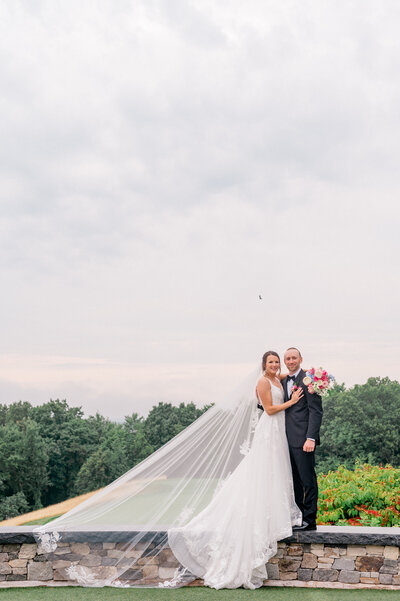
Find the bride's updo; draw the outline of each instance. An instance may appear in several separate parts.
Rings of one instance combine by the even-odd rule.
[[[262,371],[265,372],[266,368],[266,366],[267,358],[272,355],[278,358],[280,365],[280,358],[277,352],[273,351],[269,351],[265,352],[262,358]]]

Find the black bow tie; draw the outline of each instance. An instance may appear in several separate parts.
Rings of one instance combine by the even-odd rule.
[[[291,375],[287,376],[288,383],[290,381],[295,381],[296,376],[295,375],[291,376],[289,376]]]

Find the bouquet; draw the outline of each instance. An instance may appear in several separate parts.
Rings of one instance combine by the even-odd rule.
[[[321,367],[317,369],[313,368],[307,371],[306,375],[303,379],[303,384],[307,386],[308,392],[312,394],[316,393],[321,396],[325,396],[328,392],[333,386],[335,382],[334,376],[330,374],[325,370]]]

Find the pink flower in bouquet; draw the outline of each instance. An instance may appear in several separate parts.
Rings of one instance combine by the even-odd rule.
[[[317,368],[319,369],[312,368],[306,372],[306,376],[303,380],[303,382],[307,387],[309,393],[312,394],[316,393],[321,396],[325,396],[328,392],[334,385],[335,381],[334,377],[321,367]]]

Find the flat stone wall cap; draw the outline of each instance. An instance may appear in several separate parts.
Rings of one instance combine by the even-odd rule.
[[[148,531],[134,527],[101,527],[97,526],[93,527],[88,526],[73,530],[58,531],[60,535],[60,541],[67,542],[83,543],[124,542],[130,542],[135,535],[142,534],[141,542],[153,542],[157,545],[167,541],[167,530]],[[11,543],[36,543],[35,532],[39,528],[36,526],[16,526],[12,527],[0,527],[0,544]]]
[[[6,527],[0,527],[0,544],[24,544],[26,543],[31,544],[35,544],[35,539],[33,535],[34,526],[15,526],[13,527],[10,526]]]
[[[309,543],[331,545],[378,545],[388,547],[400,547],[400,527],[360,527],[318,526],[316,531],[297,531],[283,542],[288,543],[298,543],[305,544]],[[130,526],[112,527],[86,526],[75,530],[61,531],[61,540],[68,542],[129,542],[138,532],[143,535],[142,541],[151,541],[159,544],[166,540],[167,533],[165,528],[155,531],[146,531],[141,527]],[[0,544],[11,543],[35,543],[34,531],[39,528],[35,526],[15,526],[13,527],[0,527]],[[391,552],[386,550],[387,554]]]
[[[341,526],[318,526],[316,531],[297,531],[290,537],[284,540],[285,542],[310,543],[322,543],[326,545],[334,545],[338,544],[353,545],[371,545],[400,546],[400,527],[363,527]]]

